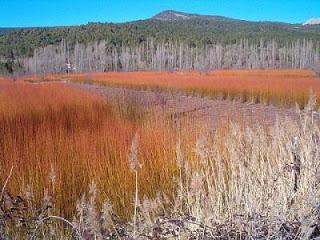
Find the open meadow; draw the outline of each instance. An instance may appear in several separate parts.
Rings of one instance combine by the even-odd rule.
[[[25,238],[56,236],[88,239],[109,237],[124,239],[131,237],[142,239],[169,237],[212,237],[231,238],[263,236],[268,237],[302,237],[313,233],[312,226],[317,217],[317,200],[320,196],[319,159],[319,117],[317,100],[320,93],[320,79],[310,71],[222,71],[203,73],[192,72],[156,73],[109,73],[31,76],[14,79],[0,79],[0,167],[2,187],[1,196],[1,230],[4,235]],[[292,108],[297,101],[301,109]]]

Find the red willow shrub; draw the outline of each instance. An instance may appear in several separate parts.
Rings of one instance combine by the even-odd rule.
[[[74,213],[76,203],[87,190],[91,181],[95,181],[99,190],[98,199],[99,204],[108,199],[112,202],[115,212],[125,218],[130,217],[132,212],[132,198],[134,190],[134,177],[128,167],[128,153],[132,137],[137,131],[140,135],[139,156],[143,166],[139,174],[139,182],[141,186],[139,190],[141,196],[152,197],[161,192],[169,196],[173,194],[175,185],[173,179],[177,171],[174,155],[175,151],[176,133],[167,128],[164,121],[148,121],[138,124],[127,119],[122,119],[104,99],[84,91],[56,84],[29,84],[21,82],[0,81],[0,182],[3,184],[13,165],[13,172],[7,187],[11,194],[26,196],[26,192],[32,193],[34,199],[39,205],[46,193],[53,197],[55,204],[55,214],[70,218]]]
[[[216,98],[246,101],[252,101],[256,103],[271,104],[282,106],[292,106],[297,102],[300,106],[304,106],[307,102],[311,89],[318,97],[320,94],[320,77],[308,70],[217,70],[219,71],[197,72],[193,71],[187,72],[136,72],[120,73],[116,72],[106,73],[94,73],[74,74],[66,76],[60,76],[60,78],[67,78],[71,80],[87,83],[94,83],[104,85],[119,85],[136,88],[145,89],[155,89],[159,88],[172,90],[173,89],[183,90],[193,94],[199,94]],[[57,79],[59,75],[55,78],[49,75],[48,80]]]

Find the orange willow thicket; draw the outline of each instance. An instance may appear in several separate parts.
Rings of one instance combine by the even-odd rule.
[[[57,80],[62,78],[76,81],[109,85],[121,85],[129,87],[141,88],[145,89],[150,88],[159,88],[180,89],[191,93],[195,93],[225,99],[239,99],[243,101],[253,101],[257,103],[273,104],[283,106],[294,105],[296,102],[302,106],[307,102],[311,89],[319,98],[320,94],[320,78],[311,71],[307,70],[218,70],[220,71],[198,72],[191,71],[187,72],[137,72],[119,73],[115,72],[107,73],[93,73],[65,75],[54,75],[48,76],[48,80]]]
[[[134,189],[134,178],[128,167],[127,155],[133,134],[138,130],[139,136],[139,157],[144,166],[139,173],[140,197],[154,197],[159,191],[169,195],[174,194],[174,184],[172,180],[176,174],[177,168],[175,162],[175,145],[176,139],[175,132],[154,121],[148,121],[140,125],[116,117],[110,106],[97,96],[90,95],[84,92],[57,84],[41,85],[33,85],[20,82],[16,83],[0,80],[0,180],[3,184],[13,165],[13,174],[9,181],[7,188],[12,194],[21,194],[25,196],[24,192],[31,190],[34,197],[39,204],[46,191],[52,196],[56,204],[54,213],[66,217],[71,217],[74,212],[76,203],[87,190],[90,182],[94,179],[99,190],[98,199],[100,205],[104,199],[110,199],[117,213],[123,217],[129,217],[132,210],[132,200]]]

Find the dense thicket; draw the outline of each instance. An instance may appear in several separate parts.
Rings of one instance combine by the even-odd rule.
[[[85,25],[70,27],[11,29],[4,34],[0,34],[0,62],[14,61],[18,59],[26,65],[23,71],[63,71],[69,61],[78,71],[93,70],[128,70],[151,69],[159,70],[177,68],[200,68],[235,67],[300,67],[316,61],[318,53],[317,46],[320,41],[320,26],[303,26],[299,24],[292,24],[265,22],[252,22],[242,21],[225,18],[217,18],[195,17],[195,18],[178,21],[163,21],[152,19],[121,24],[105,23],[92,23]]]

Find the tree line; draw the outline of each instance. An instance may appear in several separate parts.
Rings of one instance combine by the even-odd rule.
[[[279,43],[275,39],[269,40],[251,41],[247,39],[241,39],[235,43],[231,44],[216,43],[206,44],[192,44],[181,41],[164,41],[160,42],[156,41],[152,38],[148,38],[139,44],[132,46],[127,45],[117,46],[104,40],[100,41],[94,41],[90,43],[69,43],[64,39],[59,45],[49,45],[45,47],[35,49],[33,56],[20,58],[16,61],[24,73],[58,73],[70,71],[75,72],[86,72],[97,71],[101,72],[112,71],[143,71],[148,70],[152,71],[195,70],[204,71],[214,69],[231,69],[235,68],[239,69],[290,68],[300,69],[320,64],[320,44],[314,40],[300,39],[291,42]]]

